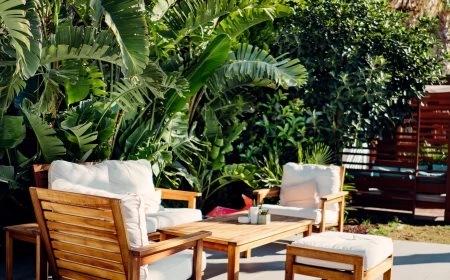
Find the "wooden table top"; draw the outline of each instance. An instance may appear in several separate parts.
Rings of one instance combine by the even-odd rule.
[[[213,232],[211,236],[204,239],[206,241],[221,244],[227,244],[232,243],[236,245],[246,244],[265,238],[281,234],[284,232],[302,228],[311,224],[313,220],[309,220],[300,218],[276,215],[271,214],[271,221],[268,225],[250,224],[244,224],[238,223],[238,216],[247,216],[247,210],[229,215],[211,218],[205,220],[159,229],[158,231],[164,234],[178,236],[182,236],[200,231],[208,231]]]

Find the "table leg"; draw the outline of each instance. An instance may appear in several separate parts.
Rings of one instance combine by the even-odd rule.
[[[160,233],[160,241],[163,241],[167,239],[167,235],[164,233]]]
[[[311,235],[312,233],[312,229],[313,225],[311,223],[308,227],[308,230],[303,233],[303,237],[306,237]]]
[[[6,280],[12,280],[13,278],[13,240],[10,236],[10,235],[9,231],[6,231]]]
[[[242,257],[245,258],[251,258],[251,249],[247,249],[249,250],[242,252]]]
[[[232,245],[228,245],[228,280],[238,280],[239,278],[239,267],[240,255],[238,249],[238,247]]]
[[[48,273],[47,258],[44,244],[42,244],[42,240],[41,240],[40,236],[36,236],[36,280],[44,280],[48,279]]]

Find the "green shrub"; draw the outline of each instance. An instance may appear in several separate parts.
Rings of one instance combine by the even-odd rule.
[[[422,95],[424,86],[437,81],[443,67],[442,61],[432,53],[439,43],[435,35],[436,20],[422,17],[415,26],[407,26],[408,14],[397,12],[389,12],[387,2],[377,0],[301,0],[302,5],[294,3],[295,15],[286,19],[280,19],[271,29],[269,24],[251,32],[254,36],[251,42],[255,44],[262,38],[272,51],[281,55],[286,53],[291,58],[298,58],[309,72],[309,78],[304,90],[295,93],[304,101],[306,107],[322,112],[319,125],[308,132],[314,135],[318,141],[325,142],[335,147],[340,143],[370,138],[380,135],[383,130],[395,127],[409,109],[408,100]],[[265,32],[274,32],[275,36],[266,36]]]

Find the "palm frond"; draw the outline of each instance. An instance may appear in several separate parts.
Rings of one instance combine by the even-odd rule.
[[[272,56],[266,51],[248,44],[238,44],[236,53],[231,53],[226,61],[231,61],[218,68],[213,76],[208,82],[208,87],[218,91],[227,91],[229,86],[247,85],[245,83],[247,81],[250,86],[256,82],[260,85],[265,85],[273,88],[280,86],[284,88],[291,87],[298,87],[304,84],[307,78],[307,71],[300,63],[298,59],[291,60],[287,59],[278,60]],[[234,82],[230,84],[229,81],[234,79]]]
[[[41,35],[39,31],[39,22],[35,12],[35,5],[34,1],[29,1],[25,2],[21,0],[0,0],[0,17],[9,33],[10,40],[16,51],[17,72],[21,72],[25,78],[29,78],[35,73],[39,66],[39,59],[41,51]]]
[[[229,35],[232,38],[236,38],[235,37],[251,27],[260,23],[278,18],[285,17],[289,16],[293,14],[293,10],[285,5],[275,5],[273,6],[257,8],[252,8],[236,11],[231,13],[222,21],[220,23],[216,29],[216,33],[220,34],[224,33]]]
[[[10,67],[7,67],[0,72],[0,118],[2,117],[10,105],[16,95],[26,87],[26,83],[19,77],[19,75],[14,73],[14,69]]]
[[[142,8],[139,0],[124,0],[120,1],[114,0],[90,0],[90,6],[94,12],[94,19],[99,23],[103,15],[105,22],[111,29],[115,35],[118,43],[120,47],[123,60],[124,72],[129,76],[133,76],[140,73],[145,69],[148,62],[149,49],[148,30],[145,18],[145,12]]]
[[[176,43],[194,31],[201,27],[205,27],[207,23],[226,15],[239,9],[239,7],[236,0],[188,0],[186,1],[181,1],[174,5],[164,14],[163,18],[170,31],[173,32]]]
[[[151,101],[148,95],[147,85],[145,83],[137,81],[135,82],[125,79],[123,79],[119,82],[115,83],[112,87],[111,98],[117,102],[119,106],[126,110],[136,111],[138,106],[143,106]]]

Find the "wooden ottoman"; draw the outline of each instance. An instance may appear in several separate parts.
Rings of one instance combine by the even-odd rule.
[[[389,238],[377,236],[337,232],[325,232],[306,237],[287,246],[286,261],[285,280],[293,280],[294,274],[299,274],[326,279],[353,280],[374,279],[383,274],[383,280],[391,280],[391,271],[393,263],[393,241]]]

